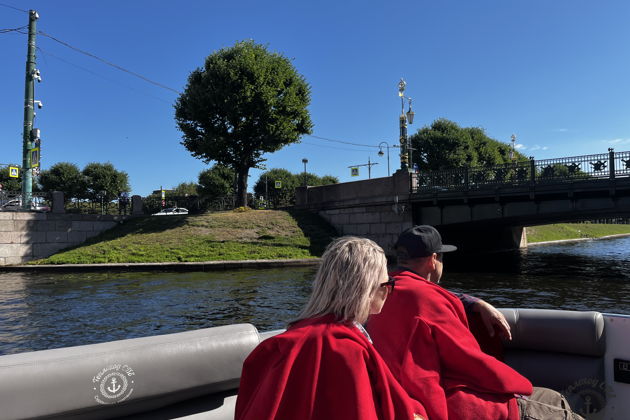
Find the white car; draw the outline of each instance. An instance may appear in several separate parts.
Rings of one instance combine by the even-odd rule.
[[[185,208],[180,208],[176,207],[174,208],[168,208],[164,209],[159,212],[152,215],[153,216],[158,216],[177,215],[187,215],[189,211]]]
[[[22,203],[21,199],[13,199],[0,206],[0,209],[4,211],[18,211],[22,210]],[[38,198],[33,198],[31,202],[31,211],[42,212],[48,212],[52,209],[48,206],[42,201],[37,199]]]

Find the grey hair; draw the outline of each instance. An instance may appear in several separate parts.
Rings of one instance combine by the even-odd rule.
[[[347,322],[357,321],[362,323],[366,321],[370,312],[370,303],[381,282],[386,281],[387,275],[387,262],[384,252],[381,247],[369,239],[348,236],[337,239],[328,245],[324,253],[313,283],[313,289],[308,301],[295,321],[333,313],[338,321]]]

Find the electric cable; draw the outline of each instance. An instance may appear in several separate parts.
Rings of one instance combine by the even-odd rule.
[[[27,25],[24,26],[16,28],[12,28],[0,29],[0,33],[5,33],[14,32],[25,33],[21,31],[25,29],[29,26]]]
[[[301,140],[299,144],[303,144],[311,146],[319,147],[329,149],[342,150],[346,151],[361,152],[366,152],[369,150],[354,149],[338,147],[324,145],[322,144],[316,144],[308,142]]]
[[[140,74],[124,68],[116,64],[110,62],[86,51],[82,50],[67,43],[58,39],[53,36],[46,33],[42,31],[38,31],[38,33],[82,54],[86,55],[114,68],[132,75],[154,85],[159,87],[173,92],[181,95],[181,92],[177,90],[162,84],[154,81]]]
[[[0,7],[1,6],[8,8],[14,9],[14,10],[26,13],[28,13],[28,11],[23,9],[17,8],[13,6],[2,3],[0,3]]]
[[[47,51],[42,49],[41,47],[37,47],[37,50],[41,52],[43,57],[45,58],[49,56],[67,64],[77,68],[98,77],[107,81],[118,85],[126,88],[135,92],[152,97],[165,103],[171,104],[171,102],[157,96],[138,90],[127,85],[114,80],[81,66],[71,62]]]
[[[327,138],[319,136],[312,135],[308,135],[308,137],[310,137],[314,138],[331,142],[335,142],[345,144],[362,147],[379,148],[379,146],[373,145],[363,144],[350,142],[346,141]]]

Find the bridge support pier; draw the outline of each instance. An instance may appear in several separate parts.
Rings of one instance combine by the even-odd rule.
[[[437,228],[442,234],[444,243],[456,245],[462,253],[473,254],[511,250],[527,247],[527,239],[524,227],[518,226],[486,226],[462,227],[441,226]]]

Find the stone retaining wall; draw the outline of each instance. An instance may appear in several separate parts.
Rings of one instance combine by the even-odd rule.
[[[0,266],[5,265],[21,264],[30,260],[47,257],[65,248],[77,245],[94,236],[112,227],[131,216],[91,215],[57,214],[49,213],[17,212],[7,212],[0,212]]]

